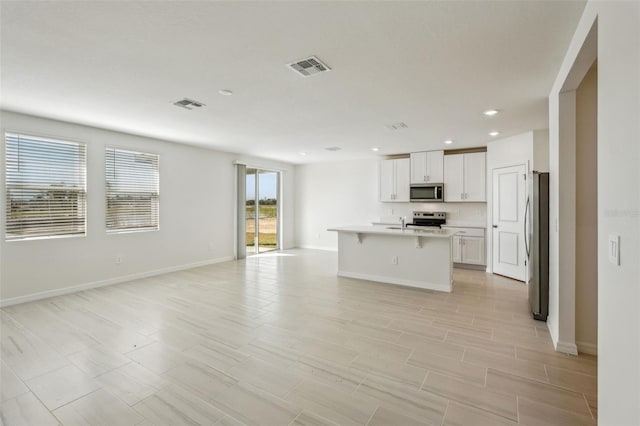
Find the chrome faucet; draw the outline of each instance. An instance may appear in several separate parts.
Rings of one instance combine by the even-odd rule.
[[[401,226],[401,230],[403,230],[407,229],[406,224],[406,217],[402,216],[401,218],[400,216]]]

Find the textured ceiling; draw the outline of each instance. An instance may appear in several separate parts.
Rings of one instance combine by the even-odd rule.
[[[376,155],[444,148],[444,139],[456,140],[449,148],[480,146],[491,140],[487,133],[497,128],[503,137],[547,126],[547,96],[584,6],[582,1],[419,2],[1,2],[1,108],[169,140],[297,163],[372,157]],[[311,55],[319,56],[333,71],[304,79],[284,65]],[[171,105],[183,96],[203,102],[208,106],[190,111]],[[499,108],[503,113],[490,119],[481,113],[487,108]],[[403,121],[409,127],[398,131],[387,130],[386,125]],[[232,90],[232,97],[218,94],[221,89]],[[337,152],[323,149],[334,146],[343,148]],[[371,152],[371,147],[381,147],[378,154]]]

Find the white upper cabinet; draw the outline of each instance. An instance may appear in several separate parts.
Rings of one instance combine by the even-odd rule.
[[[395,192],[395,160],[381,160],[380,163],[380,181],[379,185],[380,191],[380,201],[384,202],[393,201],[393,197]]]
[[[444,194],[446,202],[486,202],[486,152],[473,153],[457,154],[444,156]]]
[[[441,151],[431,151],[427,152],[427,183],[443,183],[444,179],[443,171],[444,169],[444,151],[440,150]]]
[[[410,158],[405,158],[403,159],[395,159],[396,173],[396,197],[394,201],[399,202],[410,202]]]
[[[463,201],[464,185],[464,154],[458,154],[456,155],[448,155],[444,157],[444,202],[459,201]]]
[[[380,160],[380,201],[385,202],[409,202],[410,172],[410,161],[407,157],[400,159]]]
[[[443,183],[443,165],[444,151],[440,150],[441,151],[416,152],[410,154],[411,166],[411,184],[430,183]]]

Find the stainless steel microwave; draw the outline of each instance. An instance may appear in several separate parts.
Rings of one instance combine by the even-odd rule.
[[[428,184],[410,184],[410,202],[444,202],[444,185],[441,183],[430,183]]]

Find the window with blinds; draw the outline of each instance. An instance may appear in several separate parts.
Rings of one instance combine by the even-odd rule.
[[[155,154],[133,151],[107,146],[105,155],[106,165],[106,229],[108,233],[143,231],[159,229],[159,156]]]
[[[6,169],[6,202],[5,235],[7,241],[70,236],[86,236],[86,144],[12,133],[6,133]]]

